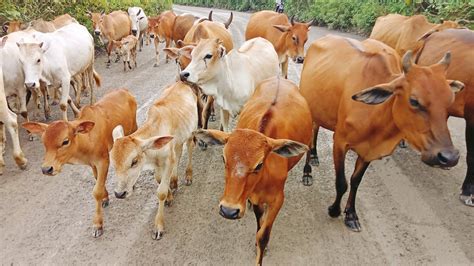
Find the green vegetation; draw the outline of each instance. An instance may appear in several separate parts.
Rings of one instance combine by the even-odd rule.
[[[142,7],[147,15],[155,15],[166,9],[170,9],[172,4],[172,0],[48,0],[44,1],[32,0],[0,0],[0,23],[2,24],[6,21],[15,20],[19,20],[24,22],[28,22],[32,20],[41,18],[45,20],[50,20],[59,15],[67,13],[74,17],[82,24],[91,29],[91,21],[87,15],[87,11],[95,12],[99,12],[103,11],[108,12],[115,10],[122,10],[126,11],[130,6],[138,6]]]
[[[315,19],[315,25],[326,26],[332,29],[336,29],[350,31],[356,31],[360,33],[366,34],[370,33],[377,17],[392,13],[397,13],[405,15],[422,14],[426,15],[431,22],[439,22],[442,20],[451,20],[462,19],[470,21],[474,20],[474,4],[473,0],[452,0],[448,1],[434,0],[352,0],[285,0],[285,10],[290,15],[294,15],[301,20],[306,20]],[[173,3],[180,4],[202,6],[221,8],[227,8],[242,11],[252,10],[273,9],[275,6],[275,0],[176,0]],[[469,28],[474,28],[472,21]]]

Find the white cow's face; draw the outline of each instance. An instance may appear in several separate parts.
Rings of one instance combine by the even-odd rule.
[[[188,66],[180,73],[180,77],[182,81],[185,81],[199,85],[205,84],[216,76],[224,65],[223,58],[226,53],[225,48],[222,44],[218,39],[202,39],[198,44],[193,50],[191,54],[192,59]]]
[[[43,55],[46,49],[44,43],[28,43],[20,42],[16,44],[19,46],[20,56],[20,61],[22,65],[25,78],[25,86],[29,89],[34,89],[39,88],[39,81],[41,76],[43,63]]]
[[[131,26],[132,34],[138,37],[138,34],[140,30],[139,24],[141,19],[142,20],[145,17],[143,12],[141,8],[129,8],[128,11],[131,21]]]

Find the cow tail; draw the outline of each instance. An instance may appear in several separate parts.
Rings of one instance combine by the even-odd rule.
[[[98,88],[99,87],[101,86],[101,78],[99,74],[94,70],[93,71],[93,77]]]

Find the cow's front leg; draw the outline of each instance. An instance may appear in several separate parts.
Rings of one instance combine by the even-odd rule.
[[[194,146],[194,142],[193,137],[192,137],[188,139],[186,145],[188,154],[188,158],[186,170],[185,183],[188,186],[192,184],[192,177],[193,173],[192,166],[192,157]]]
[[[288,69],[289,59],[287,55],[286,58],[285,62],[281,63],[282,76],[286,79],[288,79]]]
[[[105,161],[99,163],[93,171],[96,176],[96,182],[93,189],[93,195],[95,199],[96,208],[93,220],[94,229],[93,236],[98,237],[103,234],[103,207],[108,205],[108,193],[105,186],[106,181],[108,172],[109,163],[108,159],[103,160]]]
[[[160,185],[157,190],[157,194],[159,202],[158,210],[155,217],[155,221],[154,225],[155,227],[152,234],[152,238],[155,240],[160,240],[164,232],[164,213],[165,201],[168,200],[168,201],[172,200],[172,193],[170,189],[170,180],[171,176],[174,166],[175,161],[174,150],[170,148],[170,155],[166,161],[164,167]]]
[[[5,141],[6,141],[4,129],[5,125],[3,125],[5,124],[0,122],[0,175],[3,175],[3,171],[5,166],[4,158],[3,158],[5,151]]]
[[[156,63],[155,61],[154,67],[158,67],[159,65],[159,40],[157,36],[157,34],[154,39],[155,55]]]
[[[178,167],[181,156],[182,155],[183,145],[182,143],[176,143],[175,146],[175,153],[176,161],[172,170],[171,178],[170,183],[170,188],[172,191],[177,190],[178,186]]]
[[[70,79],[71,77],[67,75],[66,74],[63,78],[61,86],[62,89],[61,94],[60,104],[60,108],[62,112],[62,116],[64,121],[68,121],[67,114],[67,107],[68,99],[70,99],[69,95],[70,85]]]
[[[111,41],[110,40],[108,44],[107,45],[107,49],[106,47],[107,53],[107,57],[108,61],[106,63],[106,67],[109,68],[110,68],[111,62],[111,54],[113,46],[113,42]]]
[[[20,113],[24,118],[25,120],[29,121],[29,119],[27,109],[27,89],[24,87],[23,87],[18,90],[18,97],[20,104]]]
[[[225,132],[229,132],[230,128],[229,129],[230,119],[230,112],[221,108],[220,110],[221,114],[221,130]]]
[[[284,197],[283,191],[276,195],[274,202],[268,204],[268,208],[264,217],[260,228],[257,232],[256,236],[257,252],[256,261],[256,265],[262,265],[262,262],[265,250],[269,241],[272,227],[278,213],[283,203]],[[259,219],[262,220],[262,218]]]
[[[13,156],[15,161],[19,168],[23,170],[26,169],[27,161],[21,149],[19,140],[19,136],[17,118],[16,114],[8,110],[7,114],[7,119],[8,119],[5,124],[10,135],[12,141],[13,151]],[[3,137],[4,133],[2,133]]]
[[[44,106],[43,106],[45,118],[47,120],[49,119],[51,115],[51,111],[49,103],[47,98],[48,96],[48,92],[46,83],[40,81],[40,89],[43,96],[43,101]]]

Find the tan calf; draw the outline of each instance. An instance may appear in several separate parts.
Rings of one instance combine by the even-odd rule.
[[[119,41],[113,41],[113,45],[123,59],[124,73],[126,70],[126,65],[128,64],[129,69],[132,69],[130,62],[132,59],[134,64],[135,68],[137,67],[136,56],[137,58],[137,53],[138,39],[136,36],[132,35],[128,35],[128,36]]]
[[[149,164],[153,165],[155,178],[159,184],[157,192],[159,205],[155,220],[155,224],[152,236],[156,240],[160,239],[164,231],[164,209],[165,201],[170,203],[173,197],[171,189],[177,189],[178,181],[177,171],[184,143],[187,143],[188,157],[186,172],[186,184],[190,185],[192,181],[192,168],[191,164],[193,144],[192,132],[197,128],[197,117],[196,96],[191,87],[181,82],[177,82],[164,90],[162,94],[147,111],[147,120],[135,133],[124,137],[123,131],[120,126],[114,129],[114,143],[111,153],[111,159],[116,171],[117,179],[115,194],[116,198],[124,198],[130,196],[143,166]]]
[[[33,133],[40,134],[45,148],[45,154],[42,169],[44,175],[57,175],[64,164],[70,164],[87,165],[91,167],[96,181],[93,192],[96,203],[96,208],[93,220],[94,228],[94,238],[103,234],[103,208],[108,205],[109,198],[105,185],[109,167],[109,152],[113,145],[112,130],[119,125],[123,128],[125,134],[132,134],[136,129],[136,110],[137,106],[135,98],[125,89],[117,89],[107,94],[96,104],[84,107],[81,111],[77,120],[69,122],[65,121],[58,121],[48,124],[30,122],[24,123],[23,127]]]

